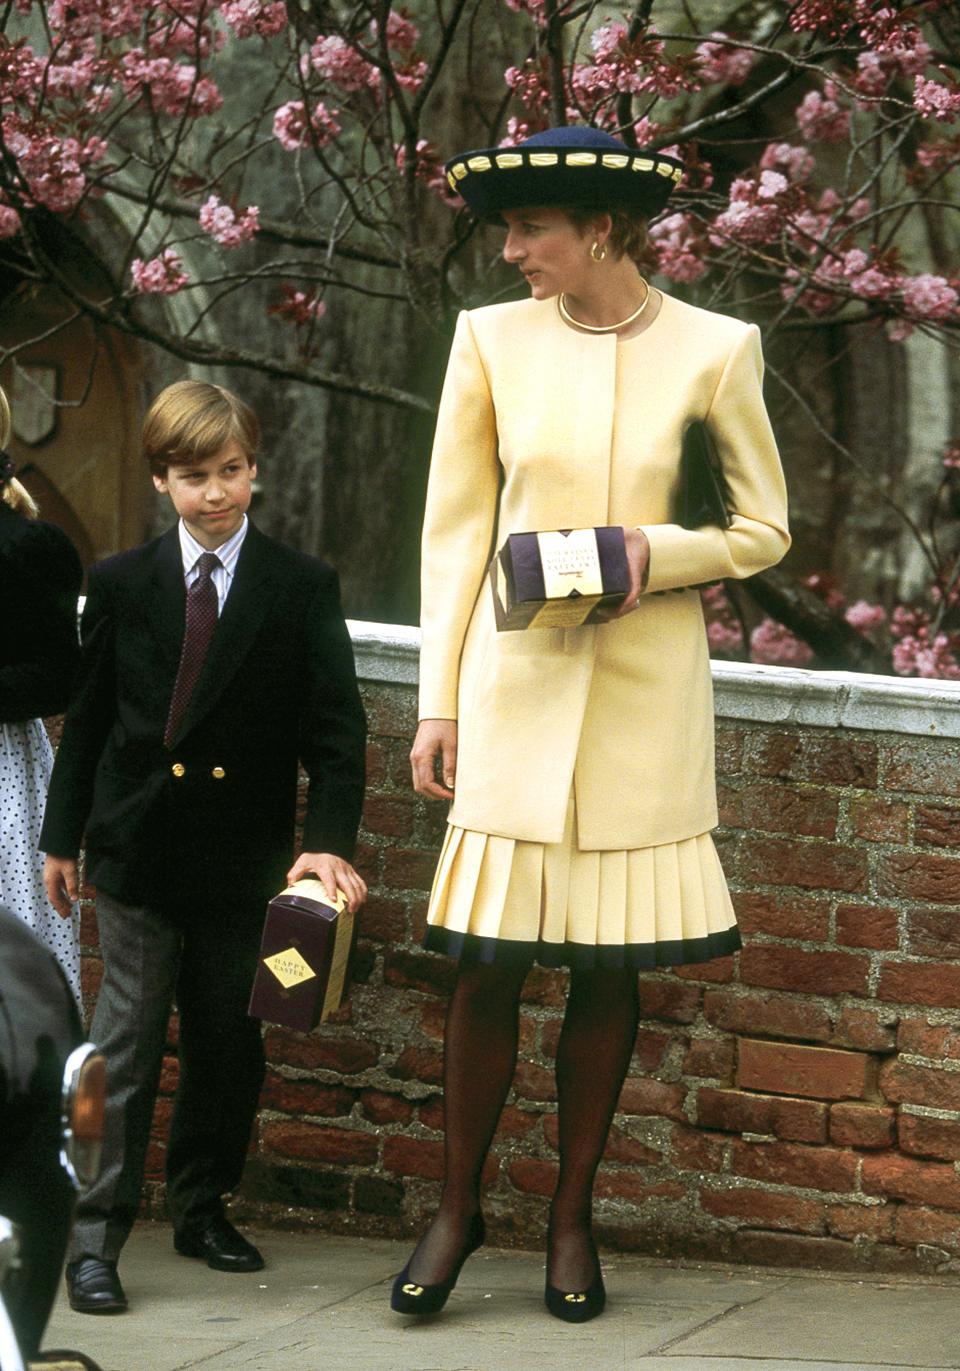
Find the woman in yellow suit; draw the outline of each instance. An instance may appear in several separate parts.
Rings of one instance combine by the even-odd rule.
[[[423,534],[420,724],[411,758],[418,792],[454,802],[429,906],[427,946],[460,958],[445,1037],[446,1170],[440,1209],[393,1289],[393,1309],[418,1315],[442,1308],[466,1256],[483,1241],[480,1172],[515,1070],[519,995],[530,964],[570,967],[570,990],[556,1060],[560,1165],[548,1231],[546,1305],[559,1318],[580,1322],[601,1312],[606,1298],[591,1229],[591,1190],[636,1037],[639,968],[705,961],[739,947],[735,918],[710,831],[716,824],[711,677],[698,583],[751,575],[779,561],[789,545],[784,482],[761,391],[762,363],[757,327],[679,302],[646,284],[634,261],[645,245],[645,218],[661,210],[682,169],[662,153],[636,153],[605,133],[576,126],[539,133],[517,147],[462,154],[448,165],[448,178],[479,217],[507,223],[504,257],[527,278],[532,298],[460,314],[438,416]],[[497,633],[487,566],[509,533],[622,524],[633,583],[620,611],[604,624]],[[683,432],[692,420],[705,421],[723,467],[731,522],[688,530],[673,520]]]

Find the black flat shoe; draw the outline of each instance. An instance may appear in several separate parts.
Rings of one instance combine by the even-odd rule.
[[[465,1260],[485,1242],[485,1226],[482,1214],[477,1213],[471,1221],[464,1247],[450,1275],[445,1281],[430,1285],[420,1285],[410,1279],[409,1273],[413,1257],[394,1281],[391,1297],[391,1309],[398,1313],[421,1316],[435,1314],[442,1309],[455,1285]]]
[[[66,1286],[70,1307],[76,1312],[94,1314],[113,1314],[124,1312],[129,1306],[117,1272],[117,1263],[90,1256],[84,1256],[66,1265],[65,1273]]]
[[[255,1272],[264,1268],[264,1260],[258,1249],[244,1238],[223,1215],[213,1217],[203,1228],[182,1231],[174,1233],[174,1248],[181,1255],[203,1259],[211,1269],[229,1272]]]
[[[547,1279],[545,1290],[545,1305],[550,1314],[563,1321],[571,1323],[583,1323],[595,1318],[605,1310],[606,1294],[599,1260],[597,1259],[593,1278],[587,1290],[568,1292],[551,1285]]]

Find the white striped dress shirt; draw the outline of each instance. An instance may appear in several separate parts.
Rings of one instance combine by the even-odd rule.
[[[222,613],[224,604],[232,584],[241,547],[249,525],[245,514],[240,527],[222,546],[213,550],[221,563],[212,573],[212,579],[218,595],[218,615]],[[203,553],[211,550],[205,548],[194,538],[181,519],[179,523],[179,534],[186,588],[190,587],[199,577],[198,561]]]

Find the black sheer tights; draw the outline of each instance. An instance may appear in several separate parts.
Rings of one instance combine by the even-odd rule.
[[[637,975],[634,971],[573,971],[556,1064],[558,1089],[560,1168],[557,1189],[551,1206],[549,1282],[565,1290],[586,1289],[594,1273],[595,1253],[590,1232],[592,1184],[633,1049],[638,1019]],[[517,1053],[518,1007],[526,970],[499,966],[461,966],[448,1009],[445,1037],[444,1088],[445,1120],[445,1176],[439,1211],[418,1246],[411,1265],[410,1278],[425,1286],[447,1279],[462,1250],[471,1218],[480,1207],[480,1174],[514,1075]]]

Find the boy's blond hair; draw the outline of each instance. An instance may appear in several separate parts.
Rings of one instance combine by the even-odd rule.
[[[184,380],[166,387],[152,403],[143,422],[141,440],[143,454],[153,475],[164,477],[169,465],[183,465],[204,461],[220,452],[233,441],[242,448],[251,464],[255,461],[260,439],[260,426],[255,414],[238,396],[221,386],[197,380]]]
[[[34,519],[38,517],[39,509],[33,498],[21,482],[14,477],[4,483],[0,489],[4,503],[29,518]],[[4,390],[0,386],[0,450],[6,450],[12,434],[12,420],[9,402]]]

